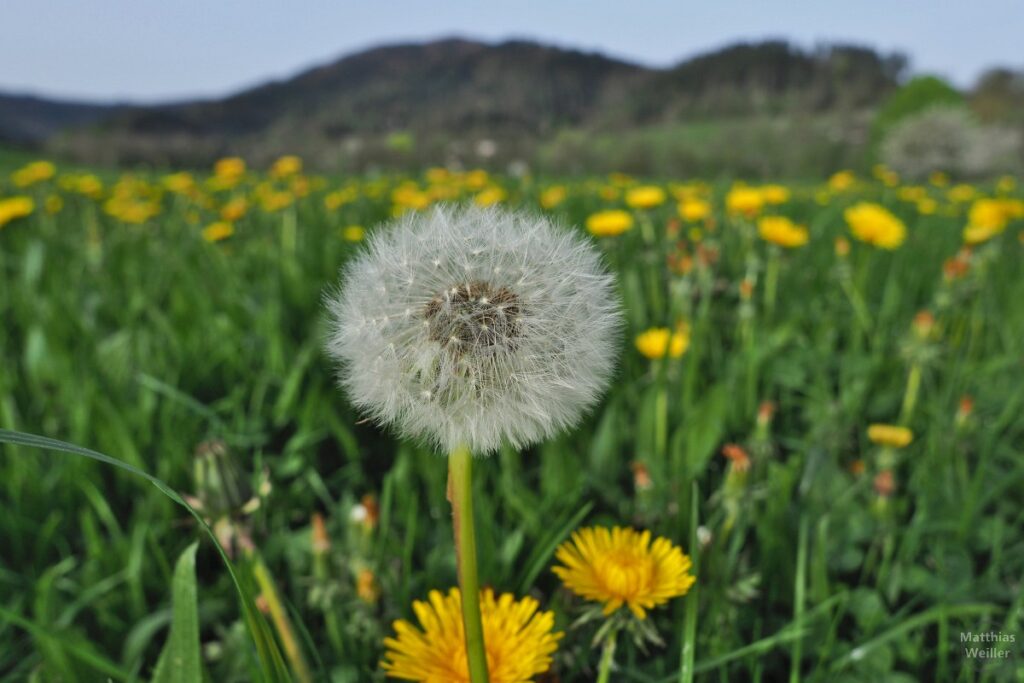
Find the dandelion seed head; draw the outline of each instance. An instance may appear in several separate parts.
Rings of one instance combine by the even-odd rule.
[[[340,364],[340,380],[355,405],[381,423],[447,451],[464,444],[479,455],[495,451],[504,441],[520,449],[574,425],[600,397],[614,369],[622,319],[612,279],[598,253],[582,236],[551,224],[547,218],[495,208],[438,206],[429,211],[408,214],[370,236],[365,251],[343,270],[340,288],[327,298],[332,322],[326,350]]]

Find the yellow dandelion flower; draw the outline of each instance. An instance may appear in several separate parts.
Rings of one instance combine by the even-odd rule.
[[[234,234],[234,227],[230,222],[224,221],[217,221],[206,226],[202,232],[203,239],[211,243],[223,240]]]
[[[30,215],[35,210],[35,203],[30,197],[22,196],[15,196],[5,199],[0,199],[0,228],[16,219]]]
[[[763,200],[765,204],[774,205],[782,204],[788,201],[790,197],[790,190],[783,186],[775,184],[764,185],[760,190]]]
[[[764,197],[760,191],[754,188],[742,186],[734,186],[729,191],[726,197],[726,208],[729,213],[735,215],[743,215],[749,217],[753,217],[759,213],[764,204]]]
[[[505,190],[497,186],[490,186],[476,194],[474,198],[475,203],[480,206],[489,206],[503,202],[507,197]]]
[[[592,527],[573,532],[571,541],[562,544],[556,551],[556,559],[565,566],[554,566],[553,571],[569,589],[583,598],[604,604],[603,613],[608,616],[624,605],[639,619],[645,619],[647,610],[667,602],[672,598],[686,594],[696,579],[689,572],[692,566],[690,558],[666,538],[657,538],[651,543],[651,532],[619,527],[612,528]]]
[[[542,208],[549,210],[556,207],[566,199],[568,192],[566,186],[558,185],[546,189],[542,191],[539,198],[539,202]]]
[[[381,665],[390,678],[427,683],[470,683],[461,608],[461,596],[458,588],[452,588],[446,596],[438,591],[430,591],[429,602],[414,601],[413,608],[420,627],[402,619],[394,622],[395,637],[384,639],[386,652]],[[481,591],[481,609],[490,683],[527,683],[548,670],[562,633],[553,633],[554,612],[540,612],[538,601],[528,596],[516,601],[512,594],[504,594],[496,599],[492,590]]]
[[[222,220],[230,222],[236,221],[242,218],[248,210],[249,206],[248,201],[243,197],[235,197],[229,201],[221,208],[220,213]]]
[[[829,178],[828,185],[829,189],[839,192],[846,190],[853,186],[856,181],[856,178],[853,172],[848,170],[843,170],[834,174]]]
[[[869,440],[877,445],[886,446],[894,448],[902,448],[910,444],[913,439],[913,433],[909,428],[894,425],[882,424],[873,424],[868,427],[867,433]]]
[[[625,201],[628,206],[635,209],[648,209],[656,207],[662,204],[666,201],[666,194],[665,190],[657,186],[640,186],[627,190],[625,197]]]
[[[690,340],[689,327],[684,324],[679,324],[674,332],[666,328],[651,328],[638,335],[635,341],[636,347],[641,354],[651,360],[663,358],[667,355],[672,358],[678,358],[684,355],[689,346]]]
[[[633,227],[634,220],[631,214],[623,210],[605,210],[590,215],[586,221],[586,228],[592,234],[599,237],[615,236],[619,235]]]
[[[694,199],[688,199],[679,204],[678,209],[679,217],[684,220],[693,222],[706,219],[711,214],[711,207],[710,203],[702,199],[692,198]]]
[[[780,216],[766,216],[759,219],[758,224],[758,232],[762,239],[786,248],[795,248],[807,244],[809,237],[808,230],[804,227],[796,224],[788,218]]]
[[[46,161],[37,161],[28,164],[21,168],[11,174],[11,178],[14,185],[20,188],[24,188],[49,179],[55,175],[56,171],[56,167],[52,162]]]
[[[862,241],[884,249],[893,250],[899,247],[906,238],[906,230],[902,221],[882,206],[873,203],[861,202],[849,208],[843,214],[855,237]]]
[[[223,178],[240,178],[246,171],[246,164],[244,160],[238,157],[227,157],[217,161],[214,166],[214,175]]]
[[[362,226],[356,225],[349,225],[342,229],[342,236],[346,241],[355,242],[361,241],[365,235],[365,230]]]
[[[274,162],[270,170],[270,175],[275,178],[280,179],[289,177],[297,174],[301,172],[303,167],[302,160],[297,156],[291,155],[287,155],[279,158]]]

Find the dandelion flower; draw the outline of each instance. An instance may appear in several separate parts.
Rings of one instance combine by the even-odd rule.
[[[884,424],[873,424],[868,427],[868,437],[870,441],[878,445],[896,448],[902,448],[910,444],[913,439],[913,433],[910,429],[900,426]]]
[[[522,449],[576,423],[604,390],[614,367],[621,316],[613,292],[613,282],[594,247],[571,232],[559,230],[544,217],[492,208],[438,206],[426,212],[407,214],[385,229],[373,231],[363,254],[345,268],[340,289],[327,300],[333,318],[327,350],[341,365],[341,381],[355,405],[406,436],[421,439],[450,452],[465,446],[478,455],[492,452],[505,442]]]
[[[32,198],[25,196],[16,196],[5,199],[0,199],[0,228],[16,219],[25,217],[32,214],[35,209],[35,203]]]
[[[729,191],[726,197],[726,206],[728,213],[735,215],[743,215],[749,218],[758,214],[765,203],[764,195],[757,189],[743,186],[734,186]]]
[[[585,599],[604,603],[603,613],[608,616],[624,605],[639,619],[646,619],[646,611],[688,592],[696,579],[688,573],[692,566],[691,559],[667,539],[659,537],[651,543],[651,532],[619,527],[612,528],[592,527],[573,532],[571,541],[562,544],[556,551],[556,559],[565,566],[554,566],[553,571],[569,589]]]
[[[391,678],[429,683],[469,683],[470,679],[466,658],[465,639],[461,615],[461,597],[458,589],[454,588],[446,595],[434,590],[429,595],[429,602],[415,601],[413,605],[420,627],[402,619],[394,623],[395,637],[384,639],[386,651],[381,667]],[[541,612],[537,601],[529,596],[517,601],[512,594],[504,594],[497,598],[490,589],[481,592],[481,607],[490,681],[494,683],[527,683],[548,670],[562,634],[553,631],[555,615],[551,612]]]
[[[616,236],[632,228],[634,221],[632,215],[622,210],[615,209],[598,212],[590,215],[586,221],[586,227],[589,232],[597,237]]]
[[[203,229],[202,233],[203,239],[209,242],[217,242],[226,239],[234,234],[234,227],[230,222],[222,221],[218,221],[210,224]]]
[[[780,216],[766,216],[759,219],[758,224],[758,232],[762,239],[771,243],[787,248],[795,248],[807,244],[809,237],[807,229],[794,223],[788,218]]]
[[[861,202],[845,210],[844,216],[853,233],[859,240],[884,249],[893,250],[899,247],[905,239],[906,230],[902,221],[882,206],[867,202]]]
[[[639,352],[647,358],[652,360],[666,357],[677,358],[683,356],[689,346],[690,340],[689,330],[687,326],[681,325],[673,332],[666,328],[650,328],[636,337],[635,344]]]
[[[647,209],[656,207],[662,204],[666,201],[666,193],[661,187],[655,186],[640,186],[627,190],[625,197],[626,204],[632,208],[639,209]]]

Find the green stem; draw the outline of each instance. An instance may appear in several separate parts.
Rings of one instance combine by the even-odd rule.
[[[461,446],[454,449],[449,456],[449,499],[452,505],[458,575],[460,588],[469,672],[472,683],[488,683],[489,677],[480,606],[480,593],[477,566],[477,555],[472,500],[472,455],[467,447]]]
[[[766,319],[771,320],[774,314],[777,292],[777,287],[779,267],[779,249],[773,245],[771,246],[766,272],[765,287],[765,301]]]
[[[610,679],[610,673],[613,666],[616,643],[617,629],[612,628],[608,633],[604,640],[598,674],[597,683],[607,683]]]
[[[683,629],[679,676],[679,683],[693,683],[695,672],[695,660],[696,636],[700,566],[700,551],[697,533],[699,522],[699,491],[697,481],[692,481],[690,491],[689,548],[693,565],[692,572],[699,579],[693,585],[685,598],[686,603]]]
[[[919,363],[914,362],[911,367],[908,376],[907,384],[900,414],[900,424],[904,425],[908,424],[915,408],[919,391],[921,379],[921,367]]]
[[[301,683],[312,683],[313,677],[303,655],[290,620],[270,573],[260,556],[253,551],[251,558],[253,575],[270,612],[271,619],[277,631],[295,677]]]
[[[794,625],[796,629],[802,629],[805,603],[806,565],[808,538],[808,517],[801,515],[799,530],[796,574],[794,586]],[[791,662],[790,683],[799,683],[801,676],[801,667],[803,638],[797,638],[793,643],[791,653]]]

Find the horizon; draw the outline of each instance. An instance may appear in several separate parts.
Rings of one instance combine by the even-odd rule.
[[[807,51],[821,45],[858,45],[885,54],[900,52],[908,57],[910,74],[935,74],[963,89],[974,85],[981,74],[995,67],[1023,68],[1013,26],[1024,26],[1024,5],[1008,0],[978,0],[967,13],[960,8],[935,10],[912,0],[894,7],[870,0],[854,8],[821,7],[803,0],[778,8],[738,8],[735,1],[688,9],[683,17],[678,7],[653,0],[625,9],[606,0],[597,1],[582,14],[570,3],[546,3],[544,11],[521,17],[509,11],[499,15],[458,0],[439,12],[397,0],[384,3],[386,9],[404,9],[400,22],[387,12],[361,7],[343,8],[343,22],[335,16],[340,8],[324,1],[319,12],[292,13],[259,1],[240,14],[229,4],[211,7],[189,0],[172,7],[121,5],[119,14],[106,7],[97,12],[68,0],[54,0],[45,18],[61,15],[66,22],[44,21],[36,6],[23,6],[9,13],[12,24],[24,27],[0,43],[0,64],[21,66],[19,74],[0,70],[0,93],[84,103],[148,105],[220,98],[269,82],[285,80],[308,70],[373,48],[457,38],[492,44],[515,40],[592,53],[650,68],[664,68],[734,44],[782,40]],[[985,15],[1002,17],[993,30],[981,36],[962,31],[969,19]],[[873,23],[874,9],[886,14],[886,22]],[[42,58],[24,59],[32,49]]]

